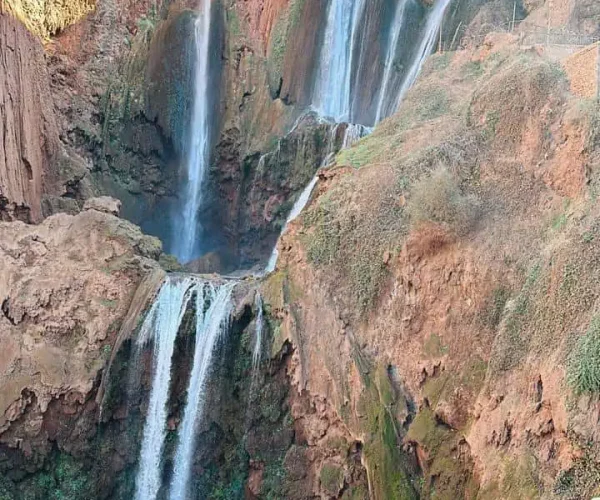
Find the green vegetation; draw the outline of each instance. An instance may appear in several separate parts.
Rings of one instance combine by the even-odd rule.
[[[269,46],[267,52],[267,65],[269,84],[272,95],[277,95],[280,87],[283,76],[284,65],[288,42],[300,20],[304,5],[304,0],[292,0],[286,11],[283,12],[277,19],[274,24],[271,34]]]
[[[363,485],[359,485],[357,486],[352,486],[346,490],[342,496],[342,500],[368,500],[369,496],[367,487]]]
[[[463,74],[468,78],[473,79],[481,77],[485,71],[485,64],[478,60],[473,61],[469,61],[463,65],[462,70]]]
[[[584,446],[583,455],[575,460],[570,469],[561,471],[557,477],[553,489],[554,494],[563,499],[568,500],[576,500],[597,497],[600,493],[600,462],[597,455],[590,446]]]
[[[326,491],[333,496],[337,496],[340,490],[343,485],[343,471],[338,465],[325,463],[320,472],[320,480],[321,484]]]
[[[496,338],[491,364],[492,371],[503,371],[511,369],[515,366],[526,356],[529,343],[529,339],[521,333],[524,328],[529,310],[532,291],[540,276],[541,270],[541,264],[537,263],[532,268],[521,291],[508,315],[505,326]]]
[[[506,500],[537,499],[542,498],[543,489],[538,475],[539,465],[535,456],[531,453],[527,453],[518,459],[513,459],[505,458],[499,471],[499,479],[488,485],[484,490],[480,491],[478,498],[486,499],[489,498],[501,498]]]
[[[388,377],[385,367],[380,366],[373,372],[373,378],[363,372],[364,390],[359,402],[360,414],[365,416],[363,424],[366,435],[364,446],[364,454],[368,467],[370,483],[377,498],[384,498],[388,500],[408,500],[418,498],[410,479],[408,466],[399,446],[399,436],[393,416],[394,399],[394,392]]]
[[[576,393],[600,393],[600,316],[596,316],[592,320],[587,332],[579,338],[575,347],[569,357],[567,378],[569,383]]]
[[[226,11],[226,17],[228,24],[228,33],[233,37],[237,37],[242,34],[240,20],[235,8],[231,8]]]
[[[436,358],[444,356],[448,351],[448,347],[444,345],[441,338],[438,334],[432,333],[428,338],[425,343],[423,347],[424,353],[430,358]]]
[[[478,488],[472,477],[470,468],[472,464],[459,459],[458,446],[459,434],[438,423],[433,411],[429,408],[424,408],[417,415],[409,428],[407,439],[416,442],[426,450],[430,459],[424,474],[424,480],[421,484],[421,498],[429,498],[453,500],[457,498],[473,498]]]
[[[449,112],[450,108],[450,100],[445,89],[440,86],[431,86],[429,87],[422,88],[419,97],[420,97],[415,108],[415,116],[418,121],[423,121],[432,120],[441,116]]]
[[[304,238],[309,261],[319,267],[332,269],[335,275],[342,277],[347,287],[348,297],[356,307],[359,314],[373,305],[387,276],[387,269],[384,263],[383,255],[388,250],[393,250],[399,238],[406,233],[407,227],[406,219],[403,215],[403,209],[396,201],[399,194],[396,179],[392,177],[391,182],[386,185],[370,186],[378,179],[369,179],[357,189],[356,196],[368,196],[368,191],[375,189],[382,189],[382,196],[373,201],[369,211],[363,213],[358,205],[348,206],[344,201],[346,189],[355,190],[355,179],[349,179],[342,185],[332,189],[308,210],[304,213],[304,220],[311,230]],[[369,173],[364,173],[361,177],[367,177]]]
[[[93,491],[94,477],[75,458],[65,453],[57,452],[49,462],[51,469],[37,474],[19,485],[21,500],[86,500],[90,498],[90,492]]]
[[[506,304],[510,297],[510,291],[501,286],[494,289],[491,297],[486,303],[486,305],[481,314],[481,319],[483,323],[490,328],[495,329],[500,324],[506,305]]]

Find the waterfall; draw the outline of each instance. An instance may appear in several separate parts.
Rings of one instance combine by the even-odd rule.
[[[257,290],[255,297],[256,322],[255,331],[255,341],[252,358],[252,365],[253,381],[260,365],[262,351],[264,320],[263,300],[261,294]]]
[[[293,206],[281,231],[280,237],[284,234],[289,224],[299,216],[307,204],[314,189],[318,181],[318,171],[310,182],[305,188]],[[372,132],[371,128],[360,125],[347,123],[342,140],[341,150],[349,148],[359,140]],[[264,272],[268,274],[275,270],[279,254],[276,244],[273,249],[267,265]],[[328,148],[332,152],[326,156],[324,162],[325,167],[330,160],[330,157],[333,153],[335,140],[339,124],[336,124],[331,131]]]
[[[405,13],[407,4],[412,0],[398,0],[392,23],[390,35],[390,39],[388,43],[381,89],[380,87],[375,122],[376,124],[388,115],[388,111],[386,107],[388,96],[388,90],[394,78],[393,70],[395,64],[397,47],[402,29],[405,25]]]
[[[341,149],[342,150],[349,148],[357,142],[362,138],[370,134],[373,129],[359,124],[352,124],[348,123],[343,138]]]
[[[355,43],[366,0],[331,0],[328,7],[326,28],[317,73],[314,98],[313,99],[315,108],[323,115],[334,119],[338,122],[351,120],[351,86]]]
[[[183,213],[177,215],[175,242],[173,253],[183,262],[187,262],[193,259],[197,250],[197,239],[199,231],[198,211],[201,205],[203,192],[203,185],[210,158],[210,125],[209,112],[210,108],[209,93],[209,60],[211,0],[200,0],[200,12],[195,24],[195,85],[192,116],[190,131],[187,162],[187,181],[184,200]]]
[[[167,278],[144,322],[137,340],[139,347],[153,340],[153,364],[154,372],[141,449],[138,474],[137,472],[135,500],[154,500],[161,486],[161,459],[166,433],[167,406],[171,376],[171,364],[175,341],[181,322],[191,296],[190,291],[194,281],[190,278]]]
[[[318,181],[318,174],[316,174],[305,188],[293,206],[293,207],[280,234],[281,237],[290,223],[298,217],[308,202],[315,186]],[[275,245],[268,262],[265,272],[267,274],[273,272],[276,266],[279,254],[277,247],[277,245]]]
[[[435,4],[428,18],[415,56],[405,77],[398,95],[396,103],[397,108],[407,92],[416,80],[420,72],[425,61],[432,51],[447,7],[452,0],[438,0]]]
[[[191,377],[187,392],[187,400],[182,422],[178,432],[178,441],[174,464],[174,472],[169,496],[171,500],[183,500],[187,498],[196,440],[196,432],[197,424],[204,412],[206,385],[210,371],[214,350],[219,339],[229,328],[232,307],[231,296],[235,283],[227,283],[217,286],[207,282],[196,292],[196,340]],[[210,303],[208,310],[204,312],[206,303]]]

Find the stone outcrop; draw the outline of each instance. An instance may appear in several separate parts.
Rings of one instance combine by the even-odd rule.
[[[104,197],[91,198],[85,201],[83,208],[83,210],[95,210],[117,216],[119,216],[121,208],[121,201],[107,196],[102,196]]]
[[[35,454],[50,446],[45,417],[50,403],[66,397],[71,405],[83,404],[87,401],[110,354],[111,348],[137,287],[144,277],[159,268],[156,262],[162,246],[155,238],[144,235],[130,223],[96,210],[90,210],[75,216],[61,214],[50,217],[37,227],[17,222],[0,224],[0,281],[3,285],[0,294],[1,312],[0,316],[2,353],[0,368],[0,443]]]

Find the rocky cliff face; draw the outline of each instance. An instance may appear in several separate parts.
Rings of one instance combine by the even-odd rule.
[[[596,210],[592,195],[597,164],[595,140],[596,105],[570,95],[563,71],[534,52],[521,52],[510,38],[489,38],[481,49],[432,57],[420,83],[411,92],[398,115],[381,125],[373,135],[337,157],[338,167],[323,176],[312,206],[280,246],[283,260],[279,271],[266,285],[284,336],[295,347],[290,375],[298,391],[306,391],[313,400],[326,401],[363,447],[371,494],[378,498],[408,498],[416,494],[441,498],[580,498],[597,494],[597,449],[594,426],[586,416],[597,414],[596,386],[582,380],[591,353],[583,348],[594,342],[597,290],[594,280]],[[422,483],[407,482],[414,461],[424,473]]]
[[[77,477],[92,459],[97,459],[95,484],[101,489],[114,483],[114,475],[125,467],[128,455],[125,446],[117,449],[124,459],[106,462],[115,450],[108,442],[118,434],[119,425],[98,428],[98,406],[95,395],[119,333],[123,336],[135,328],[139,316],[163,275],[156,261],[161,251],[160,242],[155,238],[143,235],[134,225],[100,210],[107,205],[99,201],[77,216],[60,214],[47,218],[40,226],[30,226],[20,222],[0,223],[0,279],[2,283],[0,324],[2,351],[0,362],[0,449],[2,476],[0,491],[4,498],[46,498],[62,488],[72,488]],[[69,479],[55,490],[54,481],[60,479],[56,467],[68,468]],[[97,453],[98,442],[104,434],[107,448],[104,453]],[[82,475],[79,496],[92,483]],[[68,498],[84,498],[71,493],[64,490]]]
[[[194,465],[197,491],[211,498],[586,498],[598,494],[598,272],[598,108],[595,102],[575,97],[552,49],[520,47],[518,36],[485,34],[512,16],[513,2],[463,2],[451,11],[441,37],[441,47],[462,49],[433,56],[398,114],[381,124],[372,135],[337,156],[333,166],[323,171],[311,205],[280,242],[280,268],[260,285],[266,302],[268,350],[257,374],[251,372],[255,280],[240,285],[231,333],[221,345],[209,392],[210,405]],[[144,351],[138,365],[131,355],[137,326],[164,273],[159,266],[178,267],[161,254],[160,242],[114,214],[117,205],[106,200],[86,201],[93,194],[110,192],[124,200],[124,215],[160,235],[171,200],[177,197],[191,91],[190,37],[194,15],[191,2],[132,2],[99,0],[94,11],[76,23],[65,22],[44,45],[7,14],[0,15],[0,105],[7,118],[0,123],[0,357],[0,498],[131,498],[150,380],[151,351]],[[215,72],[221,121],[215,124],[215,152],[210,172],[211,196],[205,212],[221,264],[198,263],[207,271],[252,265],[269,253],[293,198],[332,151],[338,150],[343,131],[301,113],[309,98],[325,3],[308,0],[227,0],[215,7],[213,58],[223,60],[222,72]],[[189,374],[193,328],[185,321],[177,342],[165,462],[171,462]],[[597,32],[595,6],[585,0],[553,4],[552,26]],[[516,11],[538,25],[549,6],[542,2],[524,2]],[[371,20],[390,3],[369,2]],[[134,391],[127,386],[133,364],[140,381]],[[380,66],[367,44],[363,56]]]
[[[46,187],[51,186],[56,173],[55,163],[58,155],[58,132],[53,109],[49,100],[48,76],[45,66],[45,57],[41,44],[22,24],[10,15],[0,13],[0,53],[2,73],[0,80],[0,105],[2,109],[2,120],[0,126],[0,217],[4,220],[20,219],[29,222],[39,222],[42,217],[42,195]]]

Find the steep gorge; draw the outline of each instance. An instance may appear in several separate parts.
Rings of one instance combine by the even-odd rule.
[[[598,494],[597,273],[598,102],[575,94],[569,86],[573,65],[557,63],[553,49],[524,43],[528,22],[535,23],[546,5],[475,1],[451,3],[428,45],[445,48],[428,58],[398,111],[356,143],[344,144],[354,125],[326,120],[312,110],[327,19],[324,2],[292,0],[221,1],[212,5],[208,79],[219,98],[212,98],[213,152],[206,181],[206,200],[197,213],[209,238],[188,270],[205,273],[264,265],[296,198],[318,170],[310,202],[279,239],[274,273],[225,277],[234,284],[218,330],[207,326],[224,281],[221,277],[191,275],[179,321],[169,332],[150,321],[166,285],[177,281],[181,265],[164,253],[159,239],[145,235],[126,218],[172,245],[172,213],[180,199],[195,84],[192,40],[197,4],[190,2],[136,2],[99,0],[93,13],[54,30],[44,46],[10,15],[0,14],[0,56],[8,70],[0,76],[0,100],[3,117],[0,222],[0,498],[131,498],[139,488],[140,452],[151,405],[160,335],[170,335],[163,410],[157,424],[165,439],[157,462],[158,496],[205,498],[586,498]],[[353,60],[369,62],[347,71],[351,121],[372,126],[384,87],[394,96],[402,87],[402,76],[424,42],[428,15],[441,5],[407,1],[414,31],[392,34],[395,1],[367,1]],[[205,399],[186,463],[191,478],[175,489],[181,464],[180,444],[194,383]],[[574,1],[561,3],[562,25],[593,37],[599,29],[594,4]],[[202,382],[193,382],[208,331],[215,335]],[[501,25],[513,15],[528,16],[520,33],[508,33]],[[264,335],[261,362],[254,364],[258,330]],[[399,45],[399,56],[390,58],[380,43]],[[153,327],[153,340],[140,343]]]

